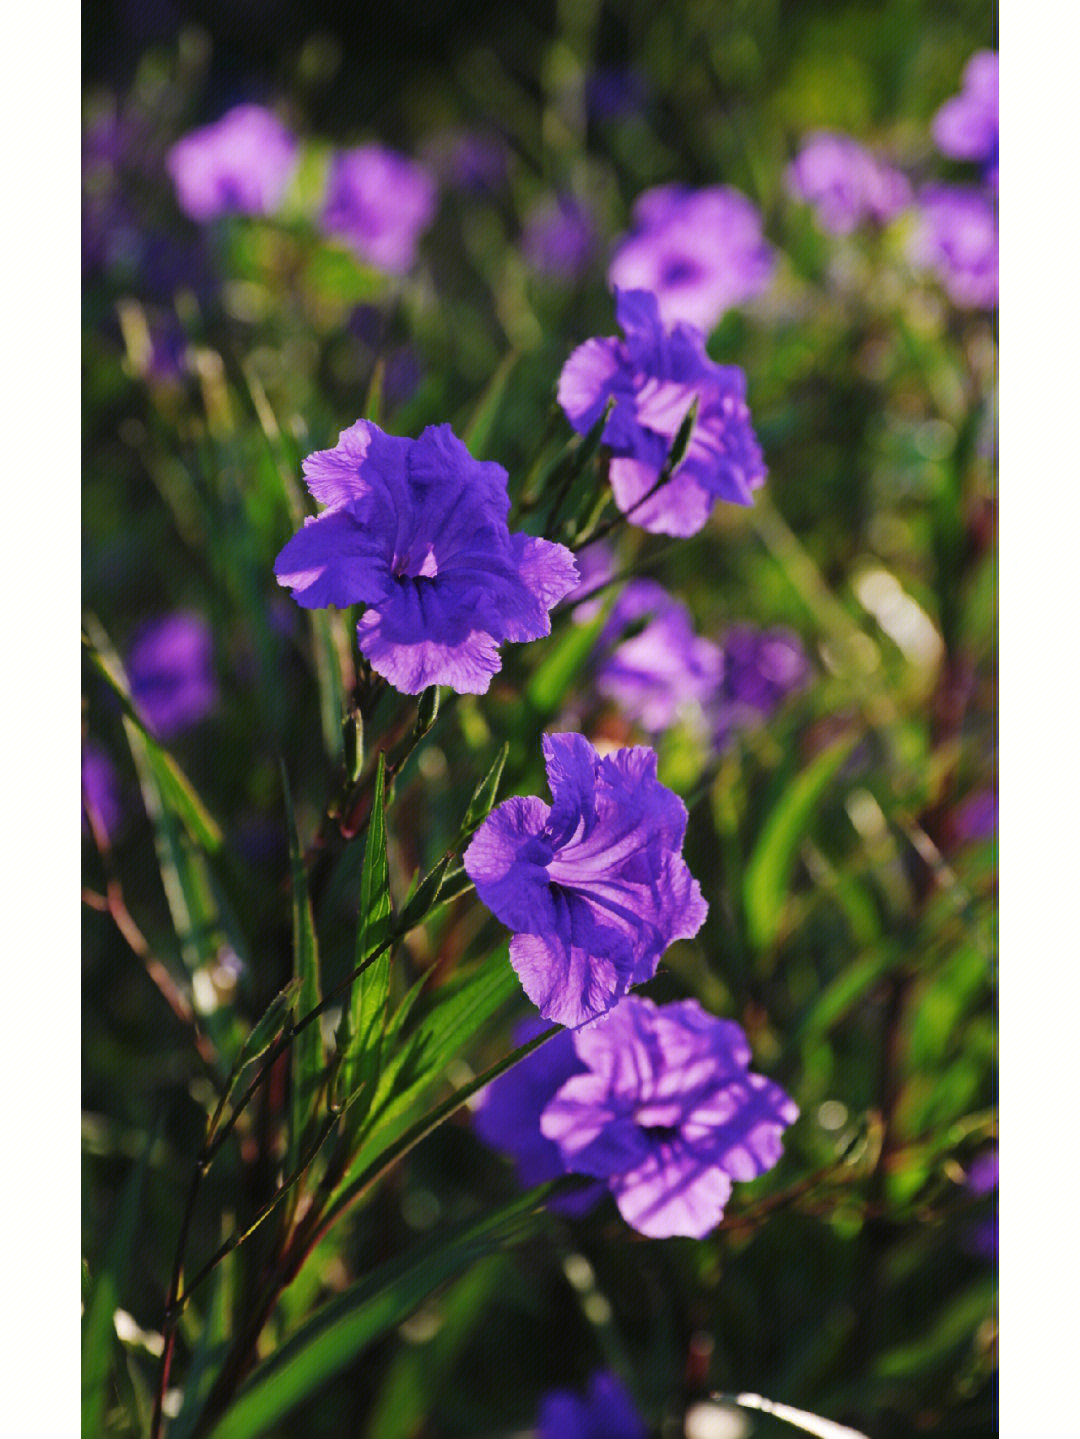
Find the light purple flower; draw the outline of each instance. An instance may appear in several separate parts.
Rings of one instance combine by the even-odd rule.
[[[556,1143],[569,1170],[605,1180],[626,1222],[654,1239],[680,1235],[702,1238],[719,1224],[734,1181],[751,1180],[775,1165],[781,1153],[781,1132],[799,1116],[796,1105],[774,1082],[748,1071],[750,1048],[738,1024],[709,1015],[692,999],[659,1007],[648,999],[631,994],[600,1022],[573,1034],[574,1048],[589,1072],[569,1077],[541,1115],[541,1132]]]
[[[540,1116],[545,1106],[568,1077],[587,1068],[576,1056],[570,1031],[563,1030],[486,1087],[478,1096],[472,1123],[482,1142],[513,1157],[519,1182],[524,1189],[568,1173],[558,1147],[540,1132]],[[601,1185],[590,1185],[583,1191],[554,1199],[550,1206],[577,1218],[593,1207],[604,1191]],[[519,1021],[513,1033],[514,1048],[524,1044],[551,1026],[538,1015]]]
[[[553,802],[550,807],[537,797],[515,797],[498,806],[478,830],[463,858],[480,900],[514,932],[509,956],[527,994],[546,1018],[575,1028],[611,1010],[630,986],[652,978],[664,950],[677,939],[693,937],[703,924],[708,908],[681,854],[688,814],[680,798],[657,781],[657,753],[646,747],[625,748],[603,759],[580,734],[552,734],[543,737],[543,750]]]
[[[522,251],[528,263],[542,274],[566,280],[576,279],[587,267],[594,253],[596,238],[595,224],[590,211],[573,196],[563,194],[543,202],[532,211],[526,221],[522,236]]]
[[[633,206],[634,229],[615,251],[607,274],[611,287],[647,290],[656,295],[663,322],[685,321],[708,333],[728,309],[743,303],[767,288],[774,271],[773,248],[763,239],[759,212],[750,200],[735,189],[719,186],[695,190],[670,184],[644,192]]]
[[[997,185],[999,131],[998,56],[996,51],[978,51],[970,58],[965,68],[961,92],[941,105],[932,123],[933,138],[940,151],[951,158],[976,161],[984,166],[990,184]]]
[[[82,829],[84,834],[91,833],[86,814],[91,815],[97,827],[109,841],[115,837],[122,821],[123,811],[116,774],[111,761],[105,751],[92,741],[86,741],[82,747],[81,774],[82,806],[83,810]]]
[[[848,234],[866,220],[884,224],[911,201],[911,186],[904,175],[875,156],[850,136],[824,131],[810,135],[786,173],[787,185],[797,197],[812,205],[820,227],[831,234]]]
[[[295,171],[298,151],[295,139],[271,111],[256,105],[240,105],[227,112],[222,118],[181,138],[166,156],[166,166],[175,184],[179,205],[194,221],[205,222],[227,213],[266,215],[273,213],[281,203]]]
[[[723,748],[736,730],[753,728],[771,715],[788,695],[805,683],[809,673],[809,665],[801,640],[794,632],[781,628],[762,630],[749,626],[734,626],[726,632],[722,646],[722,680],[715,697],[716,711],[715,741],[717,748]]]
[[[132,640],[126,666],[135,705],[148,728],[161,739],[169,739],[205,718],[217,704],[218,692],[213,663],[213,639],[209,628],[200,615],[189,612],[178,612],[144,624]]]
[[[642,579],[629,582],[615,604],[597,641],[599,660],[594,683],[598,693],[613,700],[627,716],[638,721],[646,730],[656,734],[672,726],[685,708],[706,705],[720,682],[722,661],[719,647],[696,635],[688,609],[654,580]],[[644,620],[644,627],[628,638],[622,638],[628,629]]]
[[[998,228],[995,207],[985,194],[972,188],[942,185],[924,187],[918,198],[918,223],[910,244],[909,256],[915,265],[933,268],[953,303],[962,308],[994,308],[998,299]]]
[[[612,1373],[596,1372],[590,1378],[587,1398],[580,1398],[571,1391],[558,1390],[550,1392],[542,1399],[537,1424],[537,1439],[647,1439],[647,1429],[621,1382]]]
[[[359,646],[375,670],[401,692],[414,694],[433,684],[448,684],[461,693],[484,693],[501,665],[497,647],[504,641],[522,642],[550,634],[549,610],[577,581],[572,553],[561,545],[507,530],[507,472],[496,463],[475,461],[448,425],[429,426],[417,440],[390,436],[363,419],[341,433],[336,448],[308,455],[302,468],[312,497],[328,507],[290,540],[274,564],[277,578],[303,607],[367,605],[358,626]]]
[[[644,530],[686,537],[702,529],[715,499],[750,505],[753,490],[763,483],[766,471],[745,400],[746,380],[741,368],[716,364],[706,355],[702,333],[686,323],[667,328],[658,313],[656,297],[642,290],[615,291],[616,317],[627,338],[592,338],[576,349],[565,363],[558,385],[558,399],[572,426],[584,434],[601,417],[610,398],[616,400],[602,436],[611,451],[610,478],[617,506]],[[650,495],[681,426],[696,399],[699,407],[686,452],[670,480]]]
[[[362,261],[390,273],[404,274],[414,265],[419,238],[434,218],[437,201],[436,184],[427,169],[416,161],[387,148],[372,144],[337,153],[331,159],[322,223],[327,233],[343,239]]]

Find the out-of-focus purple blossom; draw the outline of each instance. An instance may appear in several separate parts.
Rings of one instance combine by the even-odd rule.
[[[202,617],[192,612],[178,612],[146,623],[133,638],[127,660],[127,671],[135,704],[147,727],[159,738],[167,740],[205,718],[217,705],[218,691],[213,662],[213,642],[210,629]]]
[[[998,797],[996,789],[986,788],[977,791],[966,798],[957,808],[952,817],[952,831],[954,837],[959,843],[988,838],[996,834],[998,827]]]
[[[590,1378],[587,1396],[583,1398],[568,1390],[552,1391],[543,1397],[537,1421],[537,1439],[646,1439],[648,1431],[621,1382],[611,1373],[597,1372]]]
[[[996,1148],[977,1157],[968,1170],[967,1187],[974,1195],[983,1196],[993,1193],[998,1188],[999,1172],[998,1152]],[[999,1226],[997,1211],[993,1215],[975,1224],[969,1234],[970,1247],[978,1254],[992,1262],[997,1262],[999,1249]]]
[[[508,169],[506,144],[497,134],[483,131],[463,130],[444,133],[435,137],[427,149],[426,156],[443,183],[467,194],[479,195],[498,191],[506,184]]]
[[[478,830],[463,858],[480,900],[514,932],[509,955],[526,993],[546,1018],[573,1027],[585,1024],[612,1009],[630,986],[651,979],[665,949],[677,939],[693,937],[704,922],[708,908],[681,854],[688,813],[681,800],[657,780],[657,753],[645,747],[626,748],[602,759],[580,734],[544,735],[543,750],[553,802],[550,807],[536,796],[513,798],[498,806]]]
[[[391,408],[404,403],[414,395],[422,379],[422,370],[416,351],[407,345],[396,350],[386,357],[383,379],[383,395],[386,405]]]
[[[996,188],[998,172],[999,118],[998,54],[994,51],[978,51],[970,58],[964,72],[961,91],[943,104],[932,121],[932,135],[940,151],[951,158],[974,161],[982,165],[988,182]]]
[[[592,338],[572,352],[559,378],[558,399],[572,426],[583,434],[602,416],[610,398],[616,401],[602,434],[611,451],[610,477],[616,504],[634,523],[650,531],[688,537],[702,528],[715,499],[750,505],[753,490],[765,480],[765,467],[745,400],[746,380],[741,368],[716,364],[706,355],[702,333],[683,322],[666,329],[658,313],[656,297],[644,291],[615,291],[616,317],[627,338]],[[652,493],[677,433],[696,399],[698,410],[685,455],[668,481]]]
[[[550,633],[549,610],[575,585],[578,575],[571,552],[561,545],[507,530],[507,473],[498,463],[476,461],[447,424],[427,427],[418,440],[393,437],[363,419],[341,434],[336,448],[309,455],[302,466],[312,497],[328,507],[291,539],[278,556],[274,572],[302,607],[367,605],[358,627],[359,646],[375,670],[401,692],[414,694],[433,684],[448,684],[460,693],[484,693],[501,664],[497,646],[506,641],[524,642]]]
[[[513,1157],[518,1179],[524,1189],[568,1173],[557,1146],[540,1132],[540,1116],[547,1103],[570,1075],[585,1071],[585,1066],[577,1057],[570,1032],[565,1029],[486,1087],[478,1097],[473,1115],[473,1126],[484,1143]],[[593,1207],[604,1191],[601,1185],[589,1185],[585,1190],[552,1200],[552,1207],[573,1217],[579,1217]],[[513,1047],[519,1047],[551,1027],[537,1015],[518,1022],[513,1034]]]
[[[87,819],[87,811],[92,815],[95,827],[110,841],[117,836],[123,817],[123,809],[115,770],[106,752],[91,740],[83,744],[81,764],[82,816],[82,832],[87,835],[92,831]]]
[[[585,546],[575,557],[579,575],[578,582],[565,598],[564,603],[574,607],[574,620],[579,623],[587,623],[599,613],[603,603],[602,597],[590,598],[614,578],[616,571],[614,556],[609,546],[602,540],[597,540]]]
[[[655,580],[631,580],[617,600],[597,641],[598,662],[594,685],[600,694],[614,701],[627,716],[638,721],[646,731],[656,734],[672,726],[683,712],[706,706],[720,682],[722,664],[720,648],[695,634],[689,611]],[[641,630],[624,639],[627,630],[643,621]]]
[[[272,112],[258,105],[243,104],[230,109],[220,120],[187,134],[172,147],[166,158],[166,166],[174,183],[180,208],[195,221],[206,222],[230,213],[258,216],[273,214],[280,206],[296,169],[298,154],[297,141]]]
[[[727,745],[736,731],[753,728],[769,717],[788,695],[805,683],[809,674],[809,665],[802,642],[795,633],[782,628],[761,630],[748,626],[736,626],[727,631],[722,642],[722,678],[715,698],[716,714],[715,743],[719,750]]]
[[[648,190],[636,200],[632,214],[634,228],[616,249],[608,270],[609,285],[628,290],[647,290],[656,295],[661,318],[667,325],[683,320],[708,333],[727,310],[743,303],[762,292],[771,281],[775,265],[773,249],[763,238],[759,212],[749,199],[733,188],[723,186],[692,190],[675,184]]]
[[[564,194],[543,202],[530,213],[523,229],[522,250],[527,262],[536,270],[548,276],[569,280],[576,279],[587,267],[595,251],[596,231],[593,217],[585,205],[573,197]]]
[[[773,1082],[749,1071],[750,1048],[738,1024],[708,1015],[694,999],[658,1007],[646,998],[631,994],[596,1024],[573,1033],[573,1044],[588,1071],[568,1078],[541,1114],[541,1132],[556,1143],[568,1169],[606,1181],[625,1220],[641,1233],[657,1238],[679,1235],[702,1238],[720,1222],[733,1182],[753,1179],[773,1166],[780,1156],[782,1131],[798,1117],[797,1105]]]
[[[586,78],[586,108],[589,119],[595,122],[621,118],[639,111],[644,105],[648,95],[644,79],[638,71],[624,67],[607,66],[599,68]]]
[[[788,186],[797,197],[812,205],[821,229],[833,234],[848,234],[866,220],[884,224],[911,201],[911,186],[903,174],[874,155],[850,136],[832,132],[817,132],[809,137],[786,172]]]
[[[434,179],[424,166],[406,156],[379,145],[372,144],[336,153],[331,159],[322,222],[327,233],[343,240],[363,262],[393,274],[404,274],[415,264],[418,241],[433,219],[438,199]]]
[[[918,222],[910,244],[909,256],[914,265],[933,269],[953,303],[962,308],[993,309],[998,302],[998,223],[994,205],[984,193],[970,188],[932,184],[920,192],[917,205]]]

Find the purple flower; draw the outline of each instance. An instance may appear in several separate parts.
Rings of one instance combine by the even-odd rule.
[[[205,222],[227,213],[268,216],[280,206],[297,165],[297,145],[295,139],[271,111],[256,105],[240,105],[227,112],[220,120],[186,135],[173,146],[166,158],[166,166],[175,184],[179,205],[194,221]]]
[[[574,606],[574,620],[579,623],[587,623],[599,613],[603,605],[603,597],[590,598],[614,579],[616,572],[615,558],[609,546],[602,540],[597,540],[585,546],[575,557],[579,575],[579,581],[566,597],[565,603]]]
[[[760,214],[750,200],[731,187],[713,187],[695,190],[672,184],[643,192],[633,207],[634,229],[616,250],[607,273],[612,287],[649,290],[656,295],[664,323],[685,321],[708,333],[726,311],[759,294],[773,278],[774,258],[771,246],[762,238]]]
[[[933,184],[923,189],[918,198],[919,221],[911,242],[909,254],[914,265],[933,268],[953,303],[962,308],[994,308],[998,299],[998,229],[995,208],[986,195],[974,189]]]
[[[997,1190],[999,1175],[999,1156],[996,1148],[979,1155],[972,1163],[967,1173],[967,1187],[976,1196],[986,1196]],[[996,1209],[993,1216],[985,1218],[974,1225],[969,1234],[970,1247],[982,1257],[993,1262],[998,1261],[999,1231],[998,1215]]]
[[[600,67],[586,78],[586,108],[589,119],[595,122],[621,118],[630,115],[643,108],[647,97],[647,87],[644,78],[638,71],[622,67]]]
[[[983,788],[969,795],[957,808],[952,816],[951,823],[952,834],[959,843],[988,838],[996,834],[998,827],[998,797],[995,788]]]
[[[358,626],[359,646],[375,670],[401,692],[414,694],[433,684],[448,684],[461,693],[484,693],[501,665],[498,644],[531,640],[550,633],[549,610],[578,580],[572,554],[561,545],[507,530],[507,472],[496,463],[475,461],[448,425],[428,426],[418,440],[393,437],[363,419],[341,434],[336,448],[309,455],[302,466],[309,491],[327,509],[287,542],[274,564],[277,578],[303,607],[367,605]]]
[[[537,797],[512,798],[497,807],[476,833],[463,859],[481,901],[514,932],[509,956],[527,994],[546,1018],[573,1027],[588,1023],[613,1007],[631,985],[651,979],[665,949],[676,939],[693,937],[703,924],[708,908],[680,853],[688,815],[681,799],[657,781],[657,753],[645,747],[626,748],[602,759],[581,734],[544,735],[543,750],[553,802],[550,807]]]
[[[568,1173],[558,1147],[540,1132],[540,1116],[545,1106],[569,1076],[586,1070],[574,1051],[571,1033],[565,1029],[486,1087],[478,1097],[473,1116],[474,1129],[485,1144],[506,1153],[514,1158],[519,1183],[524,1189]],[[593,1206],[604,1191],[602,1186],[593,1185],[581,1192],[553,1200],[552,1207],[577,1218]],[[520,1020],[513,1033],[513,1046],[520,1046],[550,1027],[539,1015]]]
[[[631,581],[621,593],[597,641],[598,652],[602,657],[596,672],[596,689],[653,734],[671,727],[685,708],[705,705],[721,681],[721,654],[719,648],[695,634],[688,609],[653,580],[645,579]],[[623,640],[626,630],[640,621],[646,622],[639,632]]]
[[[594,252],[596,236],[594,221],[589,210],[572,196],[560,195],[542,203],[530,213],[525,225],[522,238],[522,249],[526,259],[533,268],[548,276],[570,280],[577,278],[587,267]]]
[[[507,181],[507,152],[505,144],[498,135],[481,131],[447,131],[435,137],[425,153],[443,182],[468,194],[482,194],[498,191]]]
[[[840,235],[849,233],[865,220],[885,223],[911,200],[911,186],[904,175],[875,156],[851,137],[833,132],[817,132],[809,137],[786,173],[788,186],[797,197],[814,206],[817,219],[823,231]]]
[[[701,1239],[719,1223],[734,1181],[750,1180],[770,1169],[781,1155],[781,1132],[799,1116],[796,1105],[774,1082],[749,1072],[750,1048],[738,1024],[708,1015],[694,999],[658,1007],[648,999],[631,994],[600,1022],[573,1034],[574,1048],[589,1072],[568,1078],[541,1115],[541,1132],[556,1143],[569,1170],[605,1180],[625,1220],[641,1233],[658,1238],[682,1235]]]
[[[328,234],[342,238],[363,262],[393,274],[405,274],[414,264],[420,235],[430,224],[436,211],[437,191],[433,178],[421,164],[392,150],[374,144],[336,153],[331,160],[322,224]]]
[[[542,1398],[537,1424],[537,1439],[646,1439],[648,1431],[624,1387],[613,1374],[598,1371],[590,1378],[587,1398],[582,1399],[570,1391],[552,1391]]]
[[[189,612],[178,612],[144,624],[130,645],[127,667],[134,702],[148,728],[161,739],[168,739],[197,723],[212,711],[217,702],[218,692],[213,666],[213,642],[209,628],[200,616]]]
[[[809,666],[802,643],[797,635],[785,629],[759,630],[749,626],[736,626],[727,631],[722,644],[722,680],[716,696],[717,718],[715,741],[717,748],[724,748],[735,731],[754,727],[772,714],[787,695],[805,683],[809,673]]]
[[[96,826],[109,841],[115,837],[121,823],[123,812],[115,770],[106,752],[93,742],[89,741],[83,744],[81,766],[81,781],[83,814],[82,829],[85,834],[91,833],[86,814],[91,815]]]
[[[682,322],[667,329],[658,313],[656,296],[643,291],[615,291],[616,317],[627,338],[592,338],[572,352],[559,379],[558,399],[572,426],[583,434],[601,417],[610,398],[616,400],[602,437],[613,453],[609,476],[617,506],[645,530],[685,537],[701,530],[715,499],[750,505],[753,491],[764,481],[765,467],[745,400],[746,380],[741,368],[715,364],[706,353],[700,331]],[[685,455],[669,480],[651,495],[674,440],[695,399],[699,408]]]
[[[944,103],[938,111],[932,123],[933,138],[940,151],[951,158],[976,161],[985,167],[988,181],[996,188],[997,182],[999,128],[998,109],[998,56],[996,51],[978,51],[970,58],[965,69],[961,92]]]

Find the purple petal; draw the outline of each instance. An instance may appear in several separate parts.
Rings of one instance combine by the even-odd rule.
[[[306,519],[304,526],[284,547],[275,561],[275,574],[279,583],[292,589],[294,599],[304,608],[317,608],[332,605],[343,608],[355,603],[376,604],[387,596],[390,578],[385,555],[367,527],[362,525],[348,506]]]
[[[498,806],[479,827],[463,857],[464,867],[484,905],[510,928],[536,933],[550,929],[555,922],[555,910],[549,887],[546,867],[551,855],[551,842],[541,837],[550,809],[537,797],[514,797]]]
[[[617,387],[620,378],[619,341],[612,337],[590,339],[573,351],[563,368],[558,384],[557,399],[574,428],[584,434],[602,415],[608,399]]]

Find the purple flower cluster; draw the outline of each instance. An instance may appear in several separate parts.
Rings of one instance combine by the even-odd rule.
[[[975,161],[983,167],[986,179],[993,187],[997,187],[999,138],[998,55],[993,51],[979,51],[970,58],[964,72],[961,92],[944,103],[932,121],[933,138],[940,151],[951,158]]]
[[[612,609],[596,645],[599,659],[595,675],[596,692],[615,701],[626,715],[638,721],[645,730],[656,734],[670,727],[687,707],[706,707],[720,683],[722,663],[720,648],[696,635],[688,610],[656,581],[641,578],[627,584]],[[644,621],[644,627],[624,640],[627,629]]]
[[[774,268],[774,252],[762,235],[760,216],[754,204],[737,190],[721,186],[698,189],[671,184],[644,192],[633,205],[633,231],[617,248],[609,266],[608,279],[613,288],[649,290],[656,296],[664,323],[685,321],[708,333],[727,310],[756,296],[770,283]]]
[[[401,692],[414,694],[433,684],[446,684],[463,693],[483,693],[500,667],[498,644],[531,640],[550,633],[549,611],[578,581],[572,554],[561,545],[507,530],[507,472],[496,463],[475,461],[448,425],[427,427],[418,440],[393,437],[362,419],[341,434],[336,448],[307,456],[303,468],[309,491],[327,510],[312,519],[285,546],[274,565],[277,578],[303,607],[366,605],[358,626],[359,646],[375,670]]]
[[[974,188],[938,184],[926,186],[918,196],[918,222],[910,244],[909,255],[914,265],[933,269],[953,303],[962,308],[992,309],[998,304],[998,228],[995,207],[986,194]]]
[[[571,1391],[552,1391],[543,1397],[537,1422],[537,1439],[646,1439],[648,1431],[625,1388],[613,1374],[598,1371],[590,1378],[587,1397],[581,1399]]]
[[[269,215],[279,207],[295,171],[298,151],[294,138],[271,111],[256,105],[240,105],[227,112],[222,118],[183,137],[170,150],[165,163],[174,183],[180,207],[195,221],[206,222],[224,214]]]
[[[631,985],[651,979],[666,948],[677,939],[693,937],[706,919],[707,905],[681,854],[688,814],[681,800],[657,780],[657,753],[645,747],[626,748],[602,759],[583,736],[576,734],[544,735],[543,750],[553,801],[550,807],[537,797],[514,797],[498,806],[479,829],[465,853],[464,866],[482,902],[514,932],[509,957],[530,999],[545,1017],[573,1028],[610,1011]]]
[[[774,1082],[749,1071],[750,1049],[738,1024],[711,1016],[693,999],[662,1006],[630,994],[597,1023],[553,1039],[489,1087],[494,1092],[477,1115],[477,1130],[486,1142],[515,1156],[522,1183],[538,1183],[559,1173],[587,1174],[606,1185],[629,1225],[650,1237],[705,1236],[720,1222],[733,1182],[753,1179],[773,1166],[780,1156],[782,1131],[799,1116],[796,1105]],[[545,1061],[545,1050],[558,1046],[558,1052]]]
[[[363,262],[396,275],[405,273],[414,265],[419,237],[433,220],[437,201],[436,184],[427,170],[420,163],[382,146],[372,144],[336,153],[332,156],[321,224],[327,233],[343,240]]]
[[[911,187],[905,175],[875,156],[849,135],[823,131],[810,135],[786,173],[787,185],[797,197],[812,205],[820,227],[828,233],[840,235],[850,233],[866,220],[885,223],[911,201]]]
[[[764,481],[765,467],[745,400],[746,380],[741,368],[716,364],[706,355],[702,333],[686,323],[665,326],[654,295],[642,290],[615,291],[616,317],[626,337],[591,338],[570,355],[559,378],[558,399],[572,426],[584,434],[603,414],[610,399],[615,401],[602,436],[613,455],[609,473],[616,504],[638,525],[649,531],[687,537],[702,528],[715,499],[750,505],[753,491]],[[681,426],[696,400],[698,409],[685,455],[668,481],[656,488],[663,465]]]
[[[157,737],[167,740],[204,719],[217,705],[218,695],[213,658],[213,639],[208,625],[199,615],[189,612],[178,612],[146,623],[137,632],[130,646],[126,666],[135,705],[147,726]]]
[[[714,699],[716,718],[715,743],[718,749],[723,748],[737,730],[751,728],[768,718],[788,695],[806,682],[809,666],[803,646],[797,635],[785,629],[760,630],[749,626],[737,626],[727,630],[722,647],[722,680]]]

